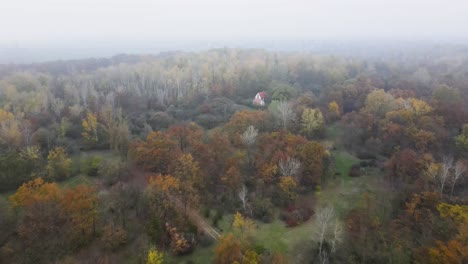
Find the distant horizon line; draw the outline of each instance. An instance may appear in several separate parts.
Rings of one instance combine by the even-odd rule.
[[[200,52],[223,48],[234,49],[263,49],[269,51],[276,51],[281,52],[292,51],[327,52],[348,53],[352,50],[361,52],[360,49],[365,49],[372,48],[374,51],[384,49],[393,51],[402,49],[425,48],[436,47],[440,45],[450,47],[468,47],[468,40],[429,39],[393,39],[389,40],[381,39],[317,39],[290,39],[286,38],[280,39],[255,39],[251,40],[243,39],[236,40],[233,37],[231,41],[225,42],[218,40],[202,41],[204,40],[194,40],[182,42],[177,42],[167,39],[163,41],[148,42],[144,43],[131,41],[127,43],[110,43],[105,46],[92,46],[87,45],[77,46],[64,45],[43,47],[7,47],[0,45],[0,65],[17,64],[27,64],[89,59],[111,58],[118,55],[135,55],[139,56],[148,55],[156,55],[166,52]]]

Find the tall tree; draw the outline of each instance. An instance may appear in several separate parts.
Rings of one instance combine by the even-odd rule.
[[[302,131],[307,137],[311,138],[320,134],[322,131],[324,127],[324,121],[322,113],[318,108],[313,109],[307,108],[303,110],[301,122],[302,124]]]

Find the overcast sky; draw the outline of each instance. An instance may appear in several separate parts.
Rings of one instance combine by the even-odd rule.
[[[285,39],[303,38],[312,39],[351,39],[366,38],[395,39],[399,38],[412,39],[432,38],[449,39],[468,39],[468,0],[286,0],[237,0],[233,1],[213,0],[39,0],[0,0],[0,45],[18,45],[24,47],[63,45],[82,44],[120,39],[140,41],[159,39],[221,39],[225,38],[250,39],[280,38]]]

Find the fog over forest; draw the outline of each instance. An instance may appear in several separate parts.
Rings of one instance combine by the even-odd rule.
[[[232,1],[210,0],[3,0],[0,9],[0,263],[127,264],[378,264],[457,264],[468,263],[468,1],[456,0],[242,0]]]
[[[360,43],[360,52],[370,47],[403,45],[453,44],[468,43],[468,18],[466,14],[468,2],[460,0],[415,0],[411,1],[397,0],[393,1],[377,0],[317,0],[311,1],[297,0],[287,1],[283,0],[229,1],[201,0],[197,1],[181,0],[169,1],[129,0],[47,0],[41,1],[27,0],[3,1],[2,8],[0,39],[0,63],[25,63],[64,59],[78,59],[90,57],[106,57],[123,53],[137,54],[179,50],[196,51],[227,47],[236,48],[262,48],[280,50],[341,51],[350,49],[349,45]]]

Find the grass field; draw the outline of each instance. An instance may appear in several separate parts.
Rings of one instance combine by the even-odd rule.
[[[58,182],[58,185],[62,188],[73,188],[79,185],[92,186],[96,183],[97,180],[96,177],[91,177],[80,174],[81,175],[74,176],[64,181]]]
[[[352,178],[348,176],[348,175],[351,168],[353,164],[358,163],[360,160],[347,152],[343,151],[332,151],[332,153],[331,154],[335,162],[335,168],[341,179],[349,180]]]

